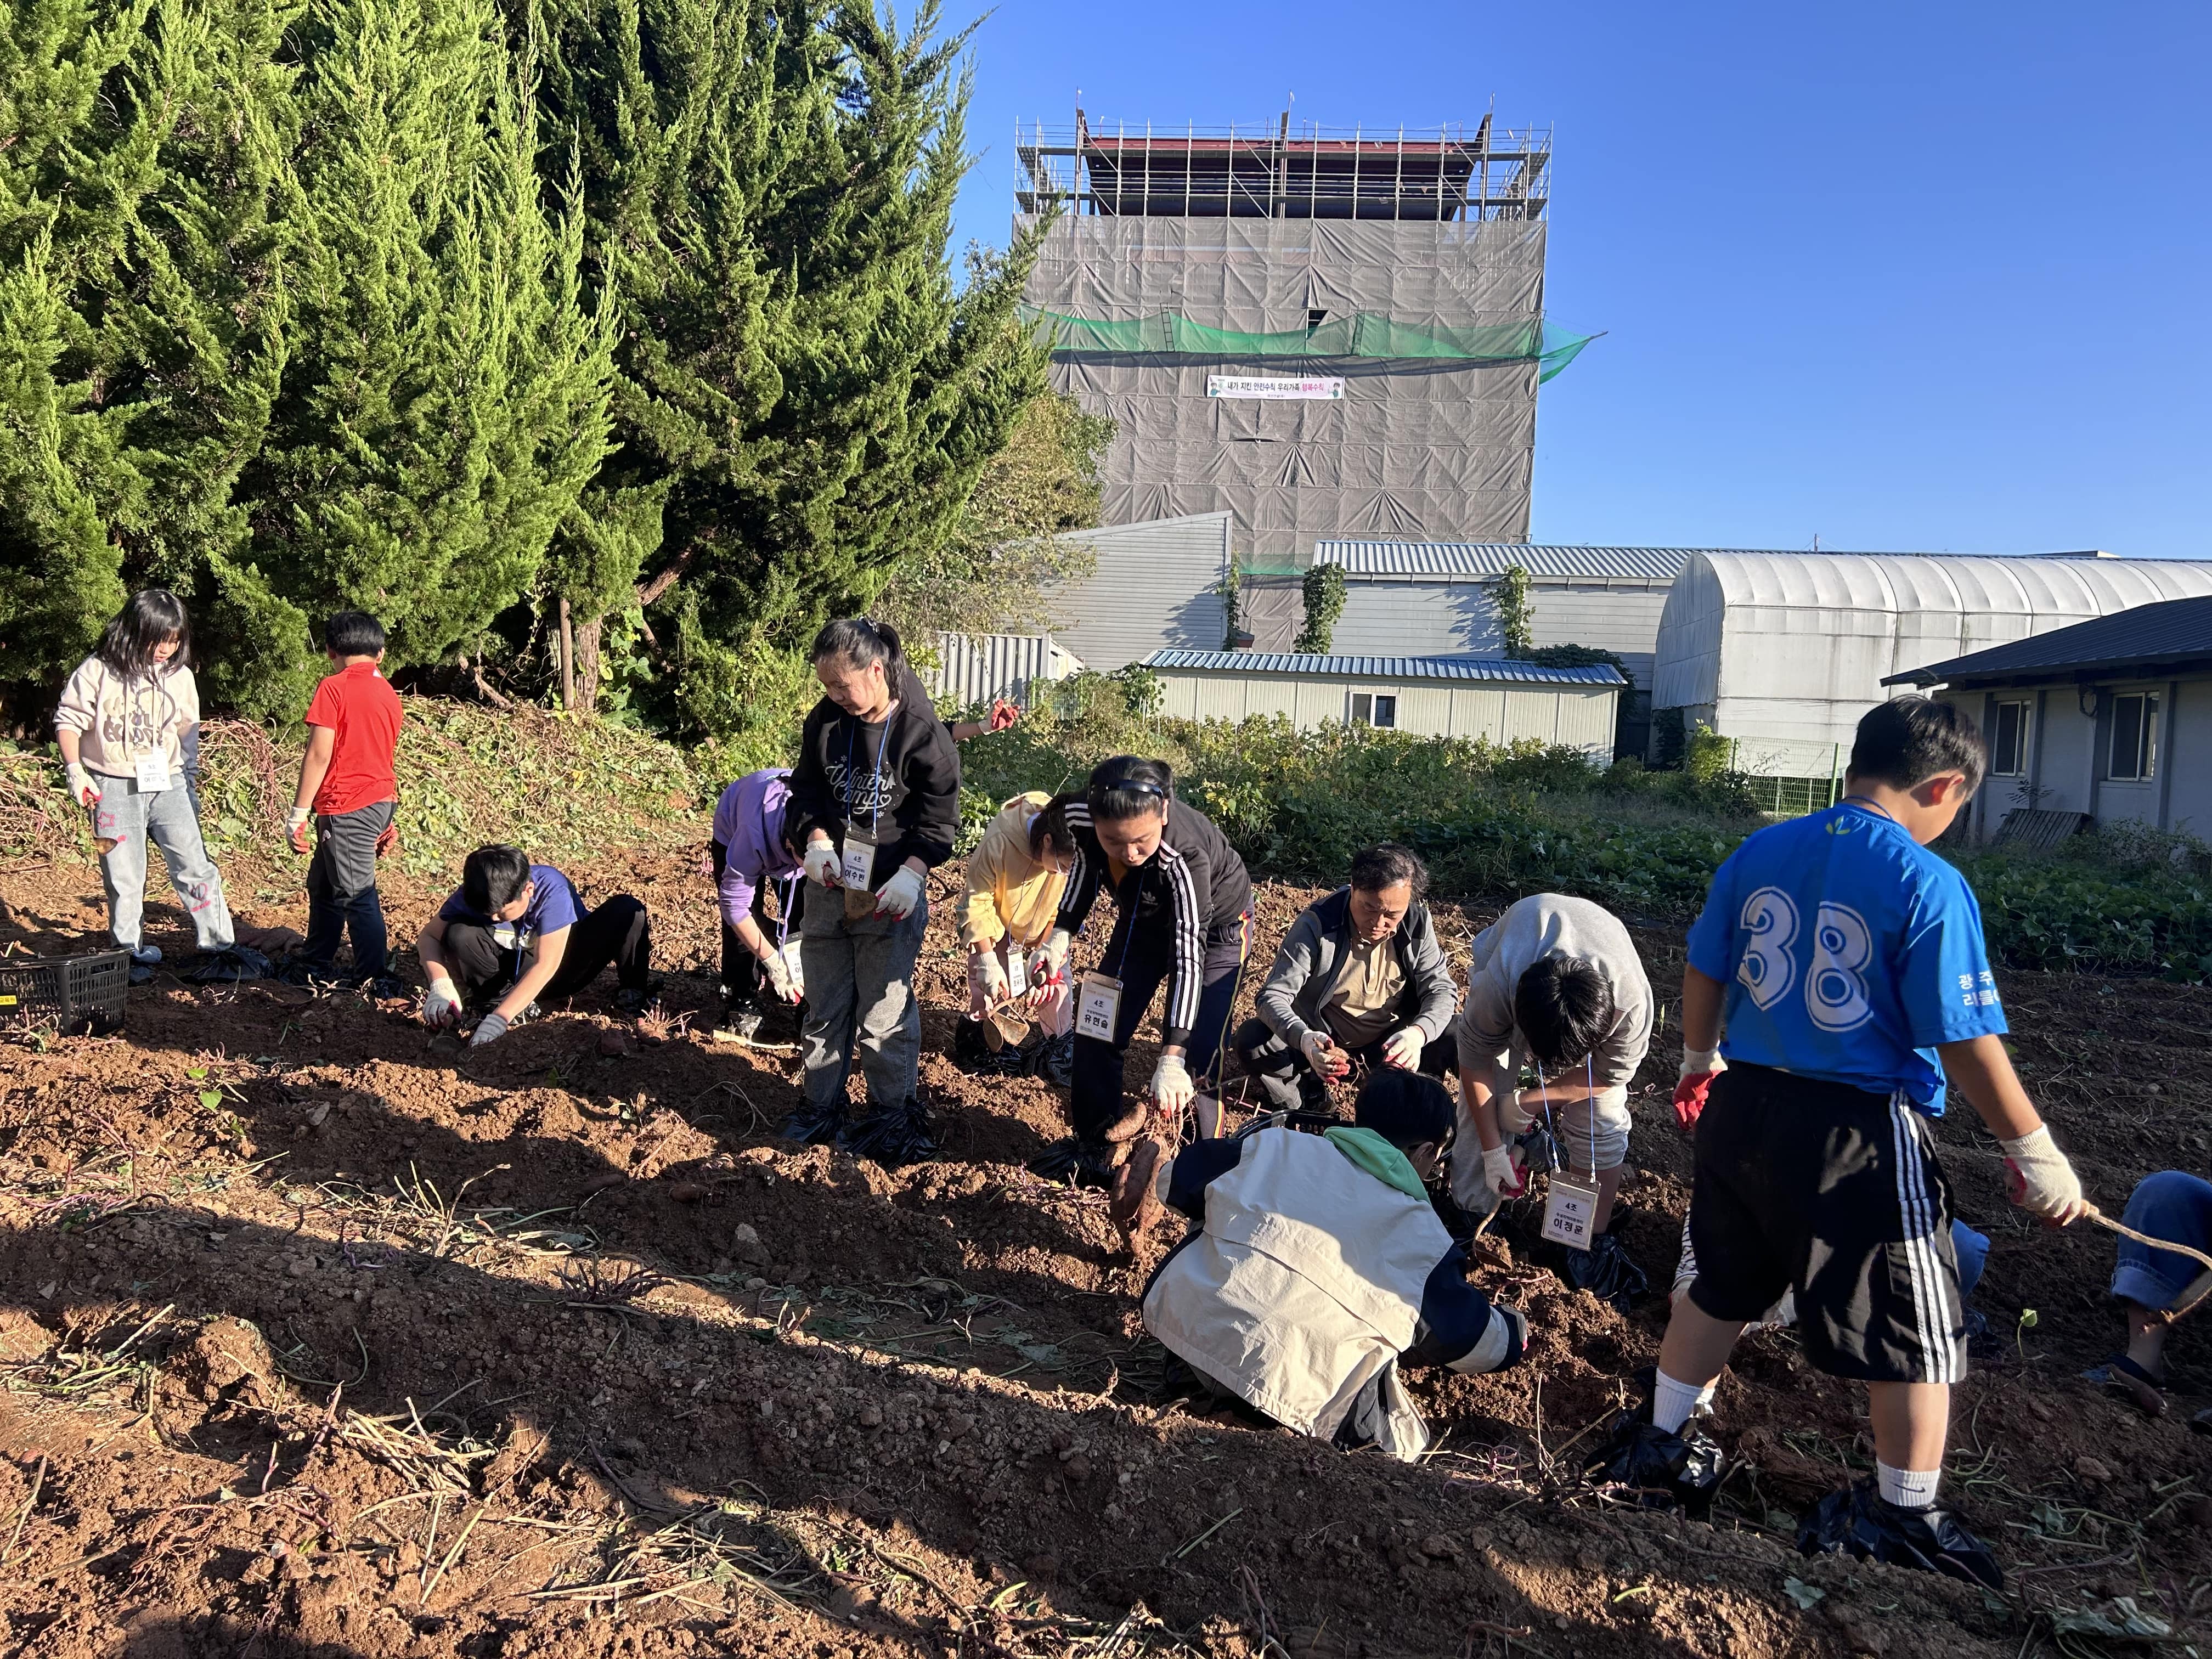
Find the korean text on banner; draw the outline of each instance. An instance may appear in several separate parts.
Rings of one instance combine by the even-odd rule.
[[[1335,400],[1343,398],[1345,381],[1342,377],[1288,378],[1208,374],[1206,395],[1210,398],[1281,400]]]

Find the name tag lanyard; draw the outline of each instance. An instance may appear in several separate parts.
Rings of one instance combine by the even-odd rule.
[[[131,747],[134,709],[143,713],[142,728],[149,732],[155,752],[132,759],[133,773],[141,793],[157,793],[173,787],[173,775],[170,769],[166,743],[162,741],[152,703],[154,690],[154,671],[149,669],[143,684],[134,678],[125,682],[125,701],[124,716],[126,754]]]
[[[841,860],[842,878],[848,888],[856,884],[865,888],[872,886],[879,830],[882,794],[883,763],[888,744],[890,715],[887,711],[872,774],[871,823],[865,836],[859,837],[865,846],[867,871],[856,884],[854,876],[858,863],[848,848]],[[855,729],[848,726],[848,769],[845,787],[848,842],[855,838],[854,806],[852,793]]]
[[[1592,1227],[1600,1189],[1597,1183],[1594,1056],[1585,1056],[1586,1099],[1590,1141],[1590,1176],[1587,1185],[1563,1170],[1554,1170],[1547,1189],[1542,1230],[1544,1237],[1576,1249],[1589,1250],[1592,1242]],[[1549,1099],[1546,1097],[1544,1109],[1547,1134],[1553,1131]],[[1540,1089],[1547,1085],[1540,1068],[1537,1069]]]
[[[1138,911],[1150,866],[1139,866],[1137,889],[1132,895],[1125,913],[1127,927],[1115,977],[1094,972],[1084,975],[1078,1002],[1077,1030],[1110,1044],[1115,1042],[1127,959],[1138,923]]]

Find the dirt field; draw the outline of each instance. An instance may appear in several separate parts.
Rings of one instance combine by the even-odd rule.
[[[2151,1424],[2076,1377],[2113,1345],[2109,1234],[2031,1229],[2002,1204],[1996,1161],[1962,1113],[1940,1128],[1961,1213],[1996,1240],[1979,1301],[1993,1332],[1959,1396],[1948,1495],[2012,1571],[2006,1600],[1922,1576],[1794,1554],[1793,1514],[1869,1462],[1856,1391],[1809,1375],[1786,1334],[1747,1341],[1719,1395],[1718,1435],[1738,1461],[1715,1528],[1622,1510],[1580,1483],[1580,1454],[1657,1349],[1689,1165],[1666,1102],[1679,1048],[1662,1030],[1638,1095],[1626,1229],[1656,1293],[1626,1318],[1522,1259],[1484,1267],[1485,1287],[1530,1315],[1533,1359],[1503,1377],[1413,1382],[1441,1449],[1413,1468],[1169,1409],[1133,1311],[1142,1270],[1115,1254],[1101,1200],[1043,1184],[1022,1168],[1064,1121],[1045,1084],[967,1079],[945,1060],[958,985],[941,877],[925,974],[926,1061],[947,1150],[942,1163],[891,1173],[773,1139],[794,1097],[795,1054],[633,1030],[591,997],[473,1054],[388,1008],[270,986],[134,992],[123,1036],[0,1045],[0,1649],[41,1655],[614,1656],[732,1652],[836,1659],[893,1654],[1770,1655],[2129,1651],[2067,1626],[2121,1596],[2191,1641],[2212,1570],[2212,1447],[2185,1427],[2212,1389],[2202,1321],[2176,1334],[2174,1407]],[[2212,997],[2170,985],[2010,975],[2004,987],[2025,1075],[2109,1211],[2148,1170],[2207,1164]],[[688,851],[617,854],[571,872],[600,897],[626,887],[650,901],[672,1011],[707,1008],[715,941],[710,890]],[[103,924],[93,872],[69,866],[0,875],[0,947],[50,955],[95,946]],[[228,872],[252,921],[303,924],[291,876]],[[1680,931],[1638,933],[1662,995],[1679,981]],[[409,939],[438,893],[388,890],[395,940]],[[1263,894],[1263,951],[1310,895]],[[1446,907],[1444,930],[1462,945],[1490,912]],[[187,944],[164,904],[149,935],[179,956]]]

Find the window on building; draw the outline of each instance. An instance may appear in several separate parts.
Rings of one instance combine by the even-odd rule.
[[[2118,696],[2112,701],[2110,757],[2107,776],[2114,780],[2148,780],[2154,775],[2159,696],[2154,692]]]
[[[1397,696],[1388,694],[1355,693],[1351,696],[1351,724],[1382,729],[1395,729]]]
[[[1994,705],[1989,730],[1992,776],[2020,776],[2027,774],[2030,747],[2031,705],[2026,701],[2000,701]]]
[[[1325,308],[1310,308],[1307,313],[1306,328],[1309,331],[1318,329],[1326,322],[1328,313]]]

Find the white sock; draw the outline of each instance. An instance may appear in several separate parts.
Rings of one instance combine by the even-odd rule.
[[[1934,1506],[1942,1470],[1912,1471],[1898,1469],[1877,1460],[1877,1473],[1880,1497],[1894,1506],[1905,1509],[1926,1509]]]
[[[1678,1431],[1692,1414],[1710,1407],[1717,1381],[1701,1385],[1681,1382],[1661,1370],[1656,1373],[1653,1407],[1653,1425],[1662,1431],[1671,1433]]]

